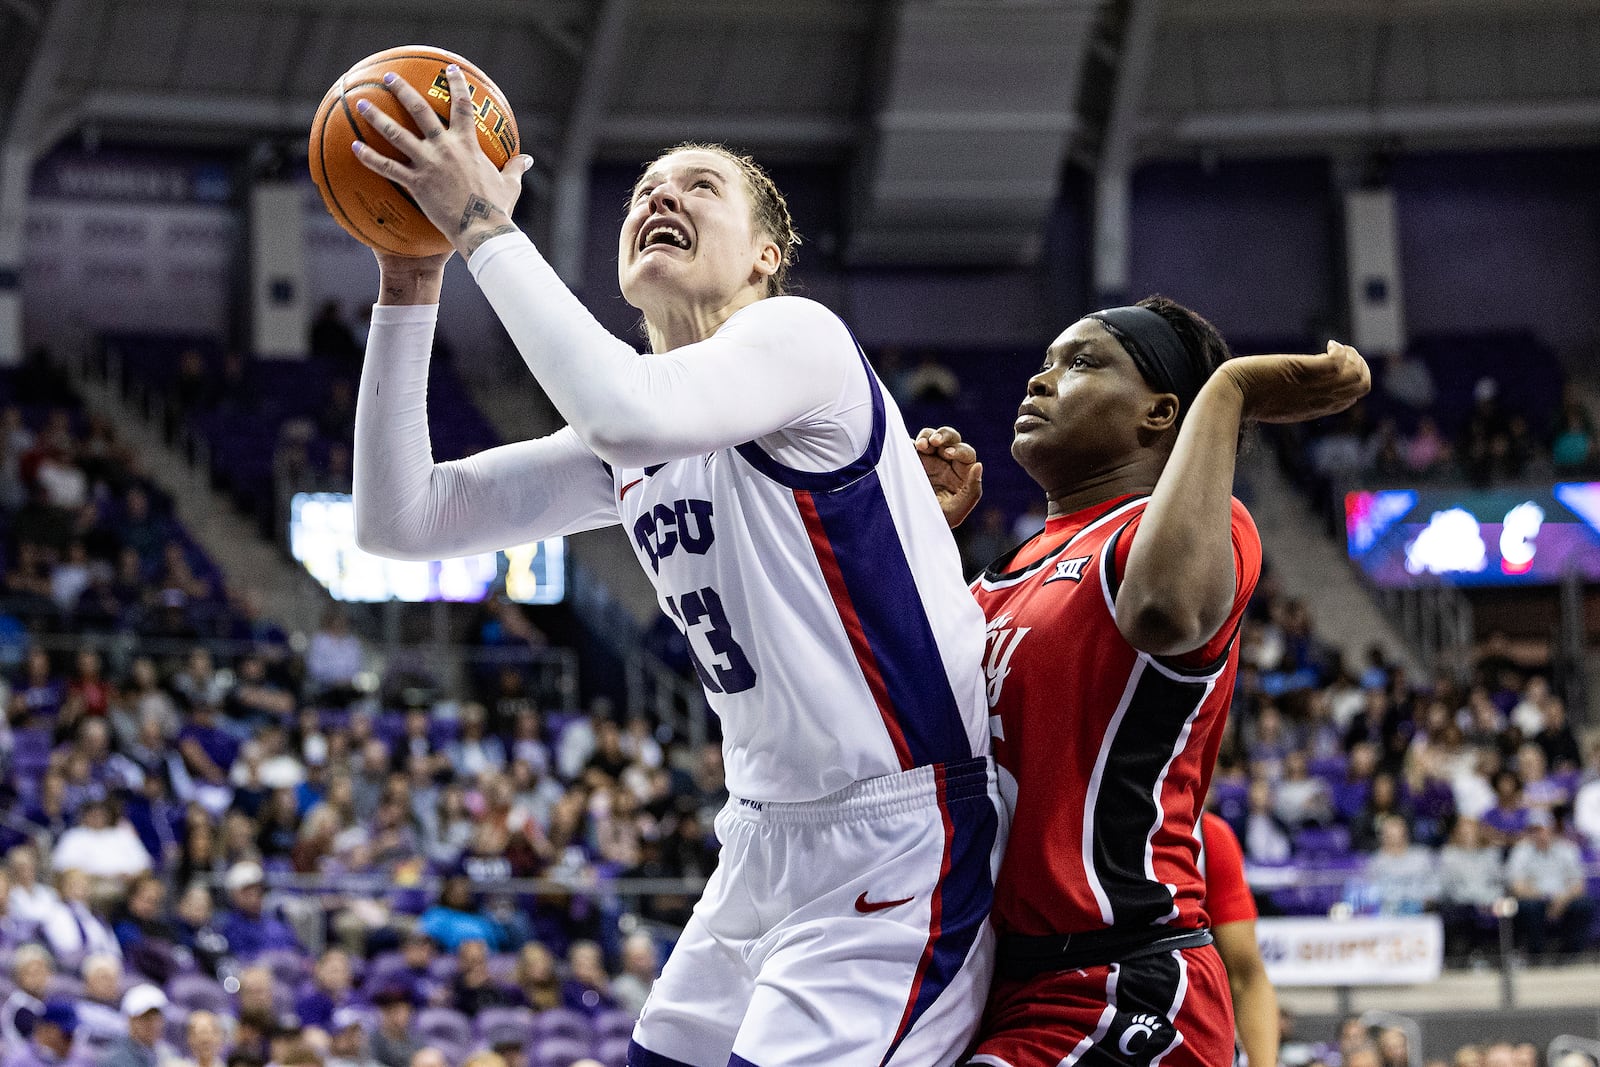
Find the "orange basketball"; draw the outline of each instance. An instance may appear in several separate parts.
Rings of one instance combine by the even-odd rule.
[[[502,92],[481,70],[459,55],[432,46],[401,46],[376,53],[359,62],[337,80],[320,103],[310,131],[309,169],[329,211],[347,232],[372,248],[404,256],[427,256],[449,251],[451,242],[429,221],[402,187],[364,167],[350,148],[358,140],[390,158],[404,159],[358,113],[356,103],[363,98],[417,133],[415,124],[381,80],[390,70],[422,93],[442,120],[449,123],[450,95],[445,66],[457,63],[465,74],[475,107],[478,142],[495,166],[502,167],[520,151],[516,122]]]

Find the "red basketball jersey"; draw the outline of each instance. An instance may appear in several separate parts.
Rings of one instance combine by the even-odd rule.
[[[989,622],[985,665],[995,753],[1006,790],[1014,790],[1012,831],[996,891],[994,915],[1001,932],[1037,935],[1164,924],[1187,929],[1207,924],[1197,829],[1233,691],[1240,619],[1260,574],[1261,544],[1248,511],[1234,499],[1231,520],[1236,592],[1230,616],[1207,645],[1180,657],[1154,657],[1134,649],[1119,632],[1113,614],[1118,583],[1148,498],[1123,498],[1050,520],[1042,533],[985,571],[971,587]]]
[[[1202,844],[1201,874],[1206,884],[1205,908],[1212,926],[1258,919],[1258,910],[1246,878],[1241,847],[1232,829],[1220,816],[1208,811],[1204,813],[1201,832]]]

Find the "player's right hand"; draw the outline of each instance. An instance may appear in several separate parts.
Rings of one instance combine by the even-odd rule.
[[[938,429],[924,428],[919,431],[914,444],[949,527],[954,529],[968,517],[982,497],[982,465],[977,459],[975,450],[963,441],[959,432],[947,426]]]
[[[1371,390],[1371,373],[1365,361],[1353,347],[1331,340],[1325,353],[1317,355],[1267,355],[1236,357],[1221,364],[1215,377],[1238,388],[1243,402],[1242,414],[1246,419],[1274,423],[1306,421],[1343,411]]]

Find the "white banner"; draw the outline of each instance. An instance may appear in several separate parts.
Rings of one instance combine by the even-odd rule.
[[[1441,975],[1443,959],[1443,934],[1441,920],[1434,915],[1390,917],[1354,917],[1342,920],[1319,918],[1262,918],[1256,923],[1259,946],[1271,981],[1280,986],[1410,985],[1432,982]]]

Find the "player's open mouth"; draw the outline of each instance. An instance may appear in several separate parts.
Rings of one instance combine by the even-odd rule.
[[[691,247],[691,242],[685,229],[675,222],[652,219],[641,228],[638,249],[641,253],[653,247],[666,247],[687,250]]]

